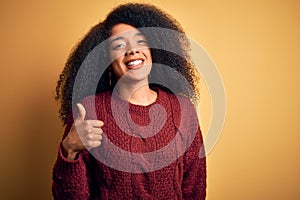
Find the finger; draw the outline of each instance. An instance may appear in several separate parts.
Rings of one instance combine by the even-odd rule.
[[[86,125],[95,127],[96,128],[101,128],[104,124],[104,122],[99,120],[85,120]]]
[[[86,148],[89,150],[93,148],[95,148],[101,145],[101,141],[91,141],[87,142]]]
[[[98,141],[102,140],[102,135],[100,134],[90,134],[86,136],[86,140],[89,141]]]
[[[86,137],[89,139],[92,139],[93,135],[102,135],[103,132],[101,128],[92,128],[88,130],[87,131]]]
[[[102,139],[102,135],[100,134],[94,134],[92,138],[93,141],[101,141]]]
[[[85,121],[84,120],[86,115],[86,111],[83,105],[79,103],[77,103],[76,106],[78,110],[78,115],[76,119],[75,120]]]

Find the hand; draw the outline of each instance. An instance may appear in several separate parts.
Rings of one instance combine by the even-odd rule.
[[[66,137],[63,141],[62,144],[64,155],[67,159],[72,160],[74,160],[79,152],[86,149],[91,149],[97,147],[101,145],[102,135],[103,132],[101,128],[104,124],[103,121],[97,120],[85,120],[86,112],[86,111],[82,104],[78,103],[79,104],[76,104],[78,111],[78,115],[74,120],[74,122],[69,132]]]

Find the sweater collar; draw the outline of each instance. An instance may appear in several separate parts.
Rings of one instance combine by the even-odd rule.
[[[111,108],[111,106],[117,106],[117,109],[125,109],[129,107],[129,111],[132,112],[144,114],[148,114],[150,108],[154,109],[153,112],[156,109],[159,109],[160,108],[153,105],[159,104],[164,106],[168,104],[167,101],[169,101],[167,94],[167,93],[158,87],[153,87],[152,89],[157,93],[157,97],[155,101],[152,103],[146,106],[133,104],[128,101],[123,99],[116,93],[114,93],[110,92],[109,98],[107,98],[109,105],[110,103],[109,108]]]

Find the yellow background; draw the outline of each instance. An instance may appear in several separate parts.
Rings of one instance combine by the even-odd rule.
[[[227,97],[227,114],[224,128],[219,141],[208,157],[208,200],[220,200],[287,199],[291,200],[300,199],[300,154],[299,147],[300,133],[299,129],[300,109],[299,79],[300,71],[300,2],[296,0],[279,1],[263,0],[244,1],[234,0],[221,1],[217,0],[204,1],[176,0],[168,1],[156,0],[152,2],[172,15],[182,24],[188,35],[204,47],[215,62],[223,78]],[[57,112],[58,106],[53,99],[56,82],[71,49],[88,30],[93,25],[105,17],[106,13],[121,2],[116,0],[104,1],[33,1],[14,1],[0,1],[0,55],[1,61],[0,88],[1,93],[0,112],[1,133],[0,156],[0,199],[51,199],[51,170],[56,157],[57,148],[62,132]],[[204,88],[200,110],[204,133],[208,127],[210,111],[209,97]]]

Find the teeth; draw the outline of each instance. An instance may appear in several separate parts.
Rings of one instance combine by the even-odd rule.
[[[126,65],[130,66],[133,66],[141,64],[143,61],[141,60],[135,60],[130,62]]]

